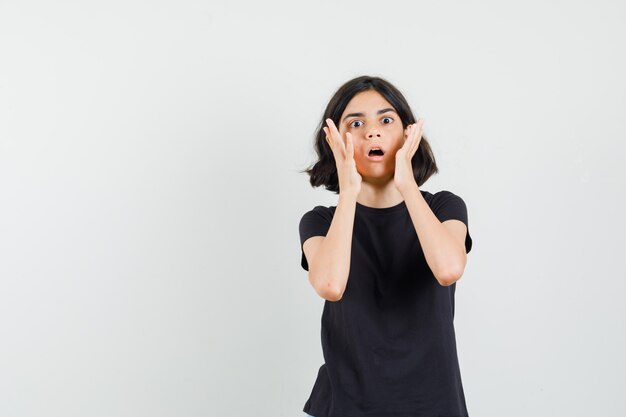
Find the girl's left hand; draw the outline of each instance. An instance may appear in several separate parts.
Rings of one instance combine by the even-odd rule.
[[[396,159],[394,179],[395,186],[401,191],[412,184],[416,184],[411,161],[419,146],[422,136],[423,119],[418,119],[416,123],[406,127],[406,136],[404,144],[396,153]]]

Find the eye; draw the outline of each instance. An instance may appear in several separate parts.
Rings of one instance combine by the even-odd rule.
[[[348,125],[353,128],[354,128],[362,126],[363,122],[360,120],[354,120]]]
[[[382,123],[385,124],[389,124],[393,122],[393,119],[390,117],[386,117],[382,118]]]

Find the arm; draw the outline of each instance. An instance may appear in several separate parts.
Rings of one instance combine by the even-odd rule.
[[[448,220],[444,222],[440,222],[424,199],[417,185],[413,183],[400,190],[403,196],[427,262],[435,277],[441,286],[449,286],[461,278],[466,264],[467,256],[465,250],[465,241],[466,227],[464,223],[458,220]]]
[[[356,206],[356,194],[350,193],[340,193],[338,204],[326,236],[315,236],[306,240],[303,245],[303,249],[308,262],[309,270],[309,281],[319,295],[329,301],[339,301],[342,297],[346,287],[349,273],[351,256],[352,236]]]
[[[448,220],[441,223],[424,199],[415,180],[411,161],[417,150],[422,137],[423,120],[419,119],[415,124],[407,126],[405,133],[406,137],[404,144],[396,153],[396,164],[394,176],[394,182],[404,199],[421,246],[427,263],[440,285],[445,286],[451,285],[462,276],[466,263],[465,241],[466,227],[460,220]]]
[[[325,237],[316,237],[307,239],[302,246],[309,265],[309,280],[316,291],[322,298],[331,301],[339,301],[342,297],[346,287],[349,273],[353,230],[356,207],[356,198],[360,191],[362,179],[356,168],[354,157],[354,147],[351,134],[346,132],[345,144],[341,134],[331,119],[326,119],[327,127],[323,128],[326,135],[326,140],[333,154],[336,163],[340,194],[338,203],[328,231]]]

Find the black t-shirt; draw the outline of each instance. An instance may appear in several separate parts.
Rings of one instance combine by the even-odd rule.
[[[404,200],[400,204],[386,208],[373,208],[357,203],[353,230],[350,269],[347,285],[342,298],[336,302],[325,301],[321,324],[321,340],[325,363],[320,368],[311,394],[302,411],[317,417],[468,417],[458,362],[453,322],[455,285],[444,287],[438,283],[427,264]],[[447,190],[434,193],[420,191],[438,220],[458,219],[467,225],[467,210],[463,200]],[[326,236],[336,207],[317,206],[302,217],[299,226],[301,245],[311,236]],[[468,230],[465,242],[466,252],[470,252],[472,241]],[[308,271],[307,259],[302,251],[301,266]]]

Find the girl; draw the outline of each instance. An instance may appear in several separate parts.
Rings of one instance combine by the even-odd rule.
[[[423,121],[415,119],[405,98],[392,84],[378,77],[362,76],[349,81],[338,90],[329,102],[317,132],[315,145],[319,160],[307,171],[312,186],[322,186],[339,194],[337,206],[317,206],[302,217],[299,226],[302,254],[301,262],[316,293],[326,300],[322,316],[321,340],[325,362],[320,368],[310,397],[302,410],[314,417],[468,417],[457,356],[453,322],[455,282],[462,276],[472,244],[464,200],[447,190],[432,194],[419,188],[431,175],[438,171],[431,148],[422,134]]]

